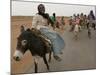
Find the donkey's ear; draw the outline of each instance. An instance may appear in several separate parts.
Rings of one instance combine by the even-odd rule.
[[[31,29],[29,28],[27,29],[25,30],[27,31],[31,31]]]
[[[22,25],[21,24],[20,31],[21,33],[25,31],[25,27]]]

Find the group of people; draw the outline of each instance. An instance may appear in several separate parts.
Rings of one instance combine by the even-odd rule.
[[[54,27],[54,31],[56,28],[61,29],[63,30],[65,25],[65,23],[64,16],[61,17],[59,21],[58,18],[57,20],[56,13],[52,13],[54,14],[49,18],[53,21],[54,25],[53,23]]]
[[[80,30],[81,32],[81,29],[87,29],[89,38],[91,38],[91,29],[92,27],[95,31],[96,27],[96,18],[93,11],[92,9],[88,15],[82,13],[80,14],[75,15],[77,14],[72,14],[74,15],[70,17],[69,22],[70,27],[70,31],[74,31],[75,33],[75,38],[77,39],[78,38],[78,34]]]

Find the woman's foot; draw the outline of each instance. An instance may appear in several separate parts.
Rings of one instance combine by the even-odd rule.
[[[54,58],[58,61],[61,61],[62,60],[59,56],[55,55],[54,54]]]
[[[63,54],[63,52],[60,52],[60,54]]]

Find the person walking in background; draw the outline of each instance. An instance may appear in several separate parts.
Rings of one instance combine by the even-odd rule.
[[[94,14],[93,10],[91,10],[88,16],[89,22],[89,23],[94,29],[95,31],[96,27],[96,18]]]
[[[71,15],[69,18],[69,22],[70,30],[69,29],[70,33],[72,31],[72,27],[73,23],[72,24],[73,20]]]
[[[73,16],[71,16],[70,23],[71,21],[70,25],[71,23],[70,28],[71,26],[70,31],[73,31],[75,26],[76,18],[76,14],[73,14]]]
[[[79,39],[78,38],[79,29],[79,25],[77,23],[74,28],[74,32],[75,40]]]
[[[79,31],[81,31],[80,19],[79,14],[77,14],[75,22],[76,21],[75,25],[76,24],[77,24],[79,28]]]
[[[80,15],[80,24],[81,28],[84,28],[84,14],[82,12]]]
[[[65,24],[64,17],[63,15],[61,18],[61,23],[62,27],[61,25],[63,31],[64,29]]]
[[[53,23],[53,28],[55,31],[56,25],[56,14],[54,12],[53,15],[50,17]]]
[[[78,36],[80,28],[80,19],[78,15],[77,14],[75,21],[74,33],[76,41],[78,38]]]
[[[84,15],[84,28],[86,28],[88,23],[88,19],[87,15]]]

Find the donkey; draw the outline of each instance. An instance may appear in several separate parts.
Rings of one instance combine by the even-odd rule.
[[[44,39],[44,38],[40,32],[38,30],[34,29],[28,29],[26,30],[24,29],[20,32],[22,33],[18,36],[17,41],[17,45],[16,50],[14,56],[13,55],[14,60],[19,61],[20,61],[23,56],[27,50],[30,50],[31,53],[34,58],[35,69],[35,73],[39,72],[38,71],[38,65],[37,56],[42,57],[44,61],[44,62],[46,65],[48,70],[49,70],[49,66],[46,58],[46,54],[49,53],[49,61],[50,63],[51,59],[52,45],[50,44],[51,43]]]

